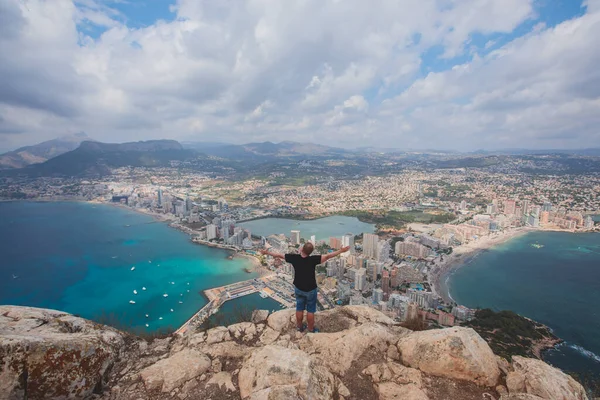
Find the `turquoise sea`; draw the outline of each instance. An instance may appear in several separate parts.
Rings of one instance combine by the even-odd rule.
[[[201,292],[205,289],[252,278],[257,275],[244,272],[249,262],[243,259],[227,260],[228,251],[192,244],[187,235],[146,215],[108,205],[67,202],[53,203],[31,202],[0,202],[0,304],[23,305],[57,309],[132,330],[151,331],[178,327],[208,302]],[[242,299],[250,307],[270,307],[259,296]]]
[[[490,250],[477,254],[449,277],[448,282],[451,296],[459,303],[471,307],[487,307],[497,310],[511,310],[548,325],[565,343],[544,355],[546,361],[564,370],[583,374],[592,373],[600,375],[600,257],[600,233],[533,232],[513,239]],[[531,244],[541,244],[542,248],[534,248]]]
[[[238,224],[250,230],[254,235],[265,236],[273,234],[284,234],[289,237],[291,230],[299,230],[301,238],[310,239],[311,235],[316,235],[316,240],[323,240],[328,241],[329,237],[336,237],[340,238],[347,233],[352,233],[356,235],[363,233],[373,233],[375,230],[375,225],[362,222],[355,217],[337,216],[332,216],[313,220],[296,220],[280,218],[267,218],[250,221]]]

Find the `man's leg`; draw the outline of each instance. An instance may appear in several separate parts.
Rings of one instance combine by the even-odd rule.
[[[296,288],[295,287],[296,307],[296,314],[297,328],[302,331],[303,325],[303,321],[304,311],[306,307],[306,301],[307,299],[304,293]]]
[[[303,325],[303,323],[304,311],[296,311],[296,316],[297,328],[302,329]]]
[[[308,331],[313,332],[315,328],[314,325],[314,316],[316,311],[317,295],[317,289],[315,289],[308,293],[306,304],[307,316]]]
[[[312,332],[314,329],[314,313],[307,312],[307,323],[309,332]]]

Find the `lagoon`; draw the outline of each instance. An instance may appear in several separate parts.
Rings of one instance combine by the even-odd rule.
[[[268,236],[272,234],[284,234],[289,237],[291,230],[299,230],[301,238],[310,239],[311,235],[316,235],[316,240],[323,240],[328,241],[330,237],[334,237],[341,238],[344,234],[349,233],[356,235],[363,233],[373,233],[375,230],[375,225],[362,222],[355,217],[339,216],[332,216],[311,220],[297,220],[281,218],[264,218],[241,223],[239,225],[251,231],[252,235],[264,236]]]

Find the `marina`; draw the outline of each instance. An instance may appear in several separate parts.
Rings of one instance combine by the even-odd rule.
[[[203,292],[209,302],[180,327],[175,333],[179,335],[184,335],[189,332],[193,332],[196,327],[200,325],[210,316],[217,312],[225,302],[243,297],[252,294],[257,293],[263,298],[270,298],[280,303],[281,308],[290,308],[295,306],[295,300],[287,293],[293,293],[293,288],[291,284],[276,274],[271,274],[266,276],[219,287],[208,289]]]

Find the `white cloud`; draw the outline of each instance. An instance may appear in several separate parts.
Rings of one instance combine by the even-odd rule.
[[[95,0],[27,0],[27,6],[14,0],[0,0],[0,137],[15,146],[82,130],[99,140],[116,141],[161,138],[241,141],[310,139],[351,146],[385,142],[399,146],[464,148],[567,145],[574,146],[598,145],[598,100],[600,96],[600,50],[593,40],[600,35],[598,0],[588,0],[588,14],[552,28],[539,25],[529,33],[483,56],[474,55],[464,64],[419,78],[423,54],[433,46],[443,46],[443,57],[469,54],[473,34],[508,33],[535,16],[532,0],[409,0],[405,1],[253,0],[230,2],[179,0],[171,7],[177,18],[134,30],[126,25],[127,18],[111,7],[111,2]],[[106,31],[97,39],[87,36],[89,25]]]

